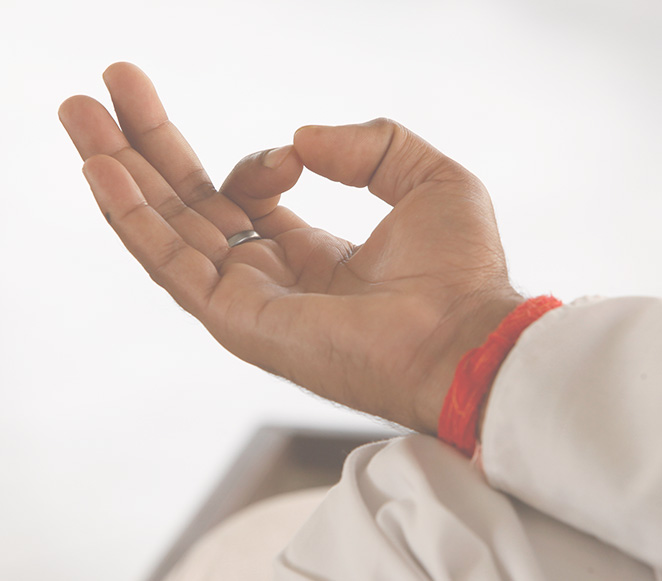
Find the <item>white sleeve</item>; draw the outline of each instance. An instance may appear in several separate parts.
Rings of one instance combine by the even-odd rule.
[[[612,545],[657,569],[662,569],[662,299],[639,298],[583,299],[548,313],[525,331],[503,364],[493,386],[483,428],[483,464],[489,483],[547,514]]]
[[[414,435],[358,448],[346,461],[340,483],[331,489],[319,507],[280,555],[275,564],[275,580],[280,581],[458,581],[624,581],[661,581],[650,568],[619,551],[546,515],[490,487],[476,468],[451,447],[430,436]]]

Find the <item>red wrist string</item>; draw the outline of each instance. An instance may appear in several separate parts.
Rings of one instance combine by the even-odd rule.
[[[551,296],[541,296],[530,299],[516,307],[500,324],[481,347],[470,350],[462,358],[457,366],[452,384],[444,400],[438,426],[438,437],[456,448],[467,457],[472,457],[476,446],[478,421],[492,384],[502,363],[524,330],[547,312],[562,305],[561,301]]]

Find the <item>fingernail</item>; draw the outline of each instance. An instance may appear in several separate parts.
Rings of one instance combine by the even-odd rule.
[[[293,146],[291,144],[286,146],[280,147],[269,151],[265,154],[262,161],[263,165],[271,169],[275,169],[280,167],[291,151]]]

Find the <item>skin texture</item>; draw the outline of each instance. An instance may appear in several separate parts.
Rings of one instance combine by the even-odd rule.
[[[119,127],[101,104],[86,96],[75,96],[61,104],[60,118],[85,162],[83,170],[103,214],[124,243],[149,273],[182,307],[198,318],[221,345],[242,359],[288,379],[324,397],[423,432],[435,433],[438,414],[462,353],[481,344],[507,313],[523,300],[510,285],[490,199],[483,184],[467,170],[400,125],[387,119],[337,127],[309,126],[298,129],[291,145],[250,155],[240,161],[217,191],[190,146],[168,119],[151,82],[139,68],[127,63],[116,63],[103,74],[119,120]],[[394,207],[362,246],[357,246],[309,225],[279,203],[280,195],[296,183],[304,167],[335,182],[367,189]],[[226,239],[238,231],[255,229],[264,239],[229,248]]]

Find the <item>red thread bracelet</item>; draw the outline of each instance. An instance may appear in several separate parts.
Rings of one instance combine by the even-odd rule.
[[[476,447],[477,435],[477,424],[491,386],[502,363],[524,330],[547,312],[562,305],[561,301],[551,296],[542,296],[529,299],[519,305],[504,319],[481,347],[470,350],[463,356],[458,365],[450,388],[444,400],[438,426],[438,437],[456,448],[467,457],[472,457]]]

